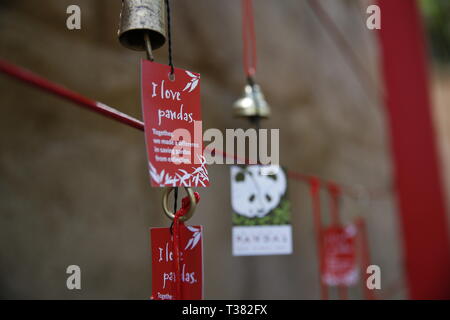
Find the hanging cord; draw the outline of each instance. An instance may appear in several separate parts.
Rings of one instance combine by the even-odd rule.
[[[174,212],[178,211],[177,210],[177,206],[178,194],[178,187],[176,187],[174,191]]]
[[[367,234],[367,227],[365,221],[361,216],[356,221],[356,225],[358,229],[358,236],[357,236],[359,248],[360,256],[360,269],[361,275],[366,274],[367,268],[370,264],[370,255],[368,239]],[[368,288],[364,280],[361,280],[364,293],[365,300],[375,300],[376,297],[373,291]]]
[[[341,191],[338,185],[332,183],[328,183],[327,189],[331,198],[331,203],[330,207],[331,215],[331,226],[341,226],[340,209],[340,195]],[[347,286],[340,284],[338,288],[339,297],[343,300],[348,300],[348,293]]]
[[[324,300],[328,300],[328,288],[323,279],[322,274],[324,270],[323,230],[322,223],[321,215],[321,211],[320,192],[321,184],[320,180],[312,176],[309,180],[310,193],[312,201],[312,206],[314,226],[316,237],[316,241],[318,254],[319,264],[319,276],[321,299]]]
[[[256,132],[256,144],[257,142],[256,150],[257,154],[256,157],[256,161],[258,165],[262,164],[260,162],[259,150],[260,150],[259,146],[260,142],[260,134],[259,136],[261,125],[261,117],[259,116],[255,116],[249,119],[254,124]],[[256,98],[254,98],[254,99],[256,103],[256,106],[259,110],[259,105]]]
[[[251,86],[255,85],[253,79],[256,72],[257,55],[256,54],[256,40],[254,24],[254,18],[253,11],[252,0],[242,0],[242,18],[243,50],[243,61],[244,71],[247,77],[248,82]]]
[[[170,2],[169,0],[165,0],[166,9],[167,13],[167,18],[168,40],[168,63],[171,69],[170,74],[171,80],[173,80],[174,72],[173,58],[172,51],[172,43],[171,22],[171,17]],[[178,187],[177,186],[174,191],[174,212],[177,212],[178,189]],[[173,226],[173,221],[171,227],[171,233]]]
[[[256,42],[255,27],[253,9],[252,0],[242,0],[242,29],[243,51],[243,62],[244,70],[247,80],[248,86],[249,84],[253,89],[255,85],[254,77],[256,73],[257,56],[256,49]],[[259,133],[261,117],[258,115],[250,118],[250,121],[254,126],[257,132],[257,146],[256,150],[257,154],[256,162],[260,165],[259,152]],[[259,115],[259,105],[258,100],[255,95],[255,90],[253,90],[253,97]]]
[[[172,52],[172,43],[171,24],[171,15],[170,2],[169,0],[165,0],[166,7],[167,13],[167,19],[168,39],[168,56],[169,60],[168,63],[171,69],[170,76],[173,77],[174,75],[173,55]]]
[[[178,187],[175,187],[174,192],[174,207],[173,212],[177,213],[177,209],[178,193]],[[173,233],[173,227],[174,223],[172,220],[172,223],[170,227],[170,231],[172,235]]]
[[[341,193],[339,186],[335,184],[330,182],[327,187],[329,194],[331,198],[331,211],[331,224],[334,226],[339,226],[341,225],[340,220],[339,209],[340,191]]]

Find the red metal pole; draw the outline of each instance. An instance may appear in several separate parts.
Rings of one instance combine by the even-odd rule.
[[[25,83],[46,91],[49,92],[66,100],[115,120],[122,123],[143,131],[144,129],[144,123],[127,115],[104,104],[85,97],[60,85],[50,81],[27,70],[14,65],[4,60],[0,59],[0,71]]]
[[[406,265],[406,278],[409,288],[409,297],[413,299],[450,299],[450,250],[445,202],[438,155],[435,138],[429,92],[427,65],[423,31],[416,1],[412,0],[378,0],[381,11],[382,26],[379,37],[381,47],[383,72],[386,90],[386,101],[387,119],[390,131],[393,163],[395,170],[395,181]]]

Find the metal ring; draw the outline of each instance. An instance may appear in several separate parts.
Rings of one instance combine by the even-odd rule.
[[[195,210],[197,204],[195,196],[193,190],[189,187],[185,187],[186,193],[188,194],[190,201],[190,206],[188,212],[184,215],[179,218],[179,220],[184,222],[188,220],[192,217]],[[169,187],[164,190],[162,200],[162,204],[163,210],[166,215],[169,219],[174,220],[175,216],[175,214],[169,210],[169,206],[168,201],[170,193],[176,188],[174,187]]]

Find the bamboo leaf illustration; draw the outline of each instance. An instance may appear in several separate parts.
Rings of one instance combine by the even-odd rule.
[[[197,76],[189,71],[186,71],[187,74],[192,78],[197,78]]]
[[[186,182],[186,178],[187,179],[190,177],[186,175],[182,176],[180,174],[176,174],[179,179],[182,186],[188,186]]]
[[[151,163],[150,161],[149,163],[150,169],[149,171],[150,175],[154,181],[158,184],[162,183],[161,182],[161,179],[156,169]]]
[[[201,231],[200,230],[191,226],[187,226],[187,229],[194,233]]]
[[[192,244],[194,240],[194,238],[191,238],[188,242],[184,250],[190,249],[189,248]]]
[[[186,170],[180,169],[178,170],[181,172],[186,176],[190,175]]]
[[[202,180],[198,180],[196,185],[197,187],[199,182],[203,187],[207,187],[206,186],[203,182]]]
[[[160,183],[159,178],[159,176],[153,172],[151,171],[150,170],[150,174],[153,180],[158,184]]]
[[[159,179],[160,182],[162,182],[165,174],[165,170],[163,169],[160,174]]]
[[[199,81],[198,79],[197,79],[193,81],[191,86],[189,92],[192,92],[196,87],[198,85]]]
[[[188,82],[184,89],[181,91],[186,91],[187,90],[191,87],[192,83],[193,82]]]
[[[195,236],[194,236],[192,244],[191,249],[195,248],[195,247],[198,243],[201,238],[201,234],[200,233],[198,234]]]

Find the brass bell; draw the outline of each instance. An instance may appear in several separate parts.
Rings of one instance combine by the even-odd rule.
[[[244,92],[244,96],[236,101],[233,106],[233,115],[236,117],[259,117],[266,118],[270,116],[270,107],[267,103],[259,85],[253,84],[254,85],[246,84]]]
[[[147,49],[145,39],[148,35],[152,49],[157,49],[162,46],[163,46],[166,40],[165,15],[165,9],[164,0],[122,0],[122,9],[120,17],[120,24],[118,34],[120,43],[126,47],[133,50],[143,51]]]

